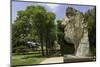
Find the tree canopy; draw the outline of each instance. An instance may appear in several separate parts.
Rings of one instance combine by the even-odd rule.
[[[55,18],[55,14],[51,12],[48,12],[44,7],[40,6],[29,6],[25,9],[27,10],[19,11],[17,13],[17,17],[14,23],[12,23],[12,34],[13,32],[12,37],[13,47],[18,46],[16,47],[21,46],[21,41],[24,45],[28,40],[34,40],[40,42],[43,56],[44,54],[44,45],[46,48],[51,47],[55,46],[54,45],[55,37],[55,24],[54,22]],[[48,53],[49,49],[47,49],[46,50],[48,54],[50,53]]]

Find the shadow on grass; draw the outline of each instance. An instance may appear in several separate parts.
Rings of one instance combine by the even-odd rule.
[[[21,53],[12,53],[12,55],[28,55],[37,54],[41,54],[41,51],[32,51],[34,52],[30,52],[24,53],[25,52]]]
[[[47,56],[42,56],[42,54],[40,53],[31,53],[19,54],[15,53],[11,55],[14,56],[23,56],[22,59],[35,58],[47,58]]]
[[[26,56],[21,59],[23,59],[34,58],[47,58],[44,56],[38,55],[34,56],[36,55],[32,56],[34,55],[28,55],[30,56]]]

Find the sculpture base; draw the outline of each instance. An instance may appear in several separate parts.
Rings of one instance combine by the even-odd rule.
[[[79,62],[85,62],[96,61],[96,58],[94,57],[82,57],[71,55],[64,55],[64,63],[68,63]]]

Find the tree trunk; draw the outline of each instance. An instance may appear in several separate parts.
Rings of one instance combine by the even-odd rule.
[[[40,39],[41,45],[42,56],[44,56],[44,52],[43,43],[43,39],[42,38]]]

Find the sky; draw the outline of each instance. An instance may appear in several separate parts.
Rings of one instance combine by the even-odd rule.
[[[66,10],[68,7],[72,7],[80,11],[81,12],[85,13],[85,12],[89,10],[87,9],[91,9],[94,7],[92,6],[88,6],[84,5],[86,6],[82,5],[73,5],[65,4],[61,4],[47,3],[41,3],[27,2],[22,2],[12,1],[12,22],[13,24],[14,20],[16,20],[17,15],[17,11],[24,10],[25,10],[27,6],[33,5],[37,5],[35,6],[39,5],[45,7],[46,10],[50,12],[52,12],[56,14],[56,20],[62,20],[64,18],[66,11]]]

